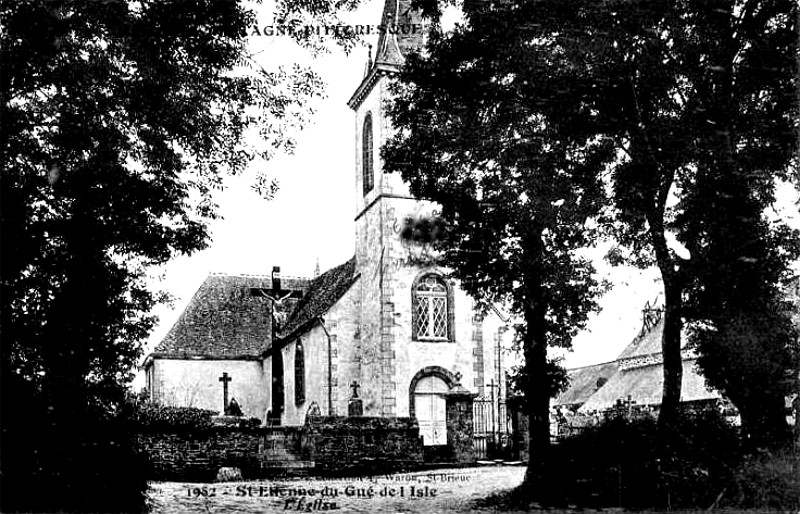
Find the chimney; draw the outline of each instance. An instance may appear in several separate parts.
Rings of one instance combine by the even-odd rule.
[[[272,270],[272,288],[274,292],[278,292],[282,290],[281,287],[281,283],[280,266],[274,266]]]

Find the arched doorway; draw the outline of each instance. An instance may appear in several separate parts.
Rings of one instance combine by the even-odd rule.
[[[272,382],[271,414],[272,418],[270,425],[280,425],[280,422],[284,408],[284,370],[282,352],[279,350],[275,350],[272,356],[272,364],[271,368]]]
[[[417,380],[413,390],[412,398],[414,415],[417,419],[424,446],[442,446],[447,444],[446,405],[446,393],[450,390],[450,386],[441,377],[434,375],[426,375]]]

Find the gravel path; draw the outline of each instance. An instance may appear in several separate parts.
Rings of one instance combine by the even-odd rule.
[[[207,484],[164,482],[151,482],[151,497],[154,514],[213,513],[316,512],[333,510],[350,513],[425,513],[462,512],[468,510],[472,500],[520,485],[526,468],[519,466],[497,466],[455,469],[444,469],[370,477],[342,479],[288,479],[276,481],[248,481]]]

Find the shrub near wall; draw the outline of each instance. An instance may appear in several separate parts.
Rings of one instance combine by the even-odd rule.
[[[161,406],[150,402],[136,405],[133,413],[131,422],[139,431],[146,432],[200,432],[210,430],[213,426],[212,418],[217,412],[189,407],[177,407]]]
[[[315,461],[315,470],[323,474],[385,473],[391,470],[400,470],[411,469],[423,463],[423,449],[417,422],[411,418],[347,417],[326,416],[309,418],[304,428],[301,446],[305,456]]]
[[[554,448],[551,468],[554,478],[553,488],[554,497],[573,504],[601,507],[622,507],[636,509],[708,508],[729,486],[742,457],[737,430],[729,425],[714,410],[684,412],[676,429],[660,439],[655,418],[647,415],[636,417],[613,414],[596,426],[587,428],[579,435],[566,439]]]
[[[718,506],[725,507],[764,510],[778,510],[790,512],[800,512],[800,452],[796,449],[787,449],[779,452],[750,456],[737,468],[732,483],[719,499]]]

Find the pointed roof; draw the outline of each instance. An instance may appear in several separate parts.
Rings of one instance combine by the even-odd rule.
[[[617,401],[630,398],[636,405],[657,405],[661,404],[663,385],[663,368],[662,343],[664,320],[659,310],[649,309],[649,304],[645,311],[645,320],[641,331],[621,353],[614,363],[615,369],[602,385],[586,396],[585,393],[590,391],[591,379],[585,377],[596,375],[600,372],[593,366],[567,371],[571,378],[575,375],[569,389],[562,394],[554,404],[559,405],[573,405],[582,403],[579,412],[585,413],[613,408]],[[696,354],[685,349],[682,353],[683,373],[681,395],[681,402],[687,402],[717,399],[721,397],[718,392],[708,389],[704,379],[696,368]],[[612,368],[604,368],[605,372]]]
[[[348,106],[353,109],[357,108],[372,89],[380,76],[398,72],[409,52],[422,48],[425,29],[422,16],[419,10],[412,9],[410,0],[385,0],[380,28],[380,32],[374,60],[370,57],[364,77],[348,102]]]
[[[579,412],[585,413],[604,410],[614,407],[618,399],[625,399],[629,397],[638,405],[661,405],[663,389],[663,366],[659,364],[652,364],[644,366],[621,370],[610,378],[607,383],[594,394],[580,407]],[[684,359],[682,363],[683,373],[681,391],[681,402],[701,401],[721,398],[719,393],[707,388],[705,380],[698,372],[695,365],[696,359]]]
[[[412,9],[410,0],[386,0],[384,6],[381,22],[383,29],[379,36],[374,62],[378,64],[386,64],[398,66],[403,64],[407,53],[421,48],[423,41],[422,19],[420,11]]]
[[[268,289],[272,287],[272,279],[268,276],[249,276],[209,275],[194,295],[186,308],[168,333],[150,357],[181,359],[258,359],[267,348],[272,339],[272,302],[261,295],[253,295],[251,289]],[[294,290],[305,290],[308,286],[308,279],[283,278],[283,287]]]
[[[644,330],[637,335],[621,353],[617,358],[618,361],[662,353],[662,343],[664,323],[663,318],[659,318],[655,325],[648,330]]]
[[[304,296],[299,302],[281,331],[280,338],[284,340],[290,339],[313,323],[336,303],[360,276],[356,273],[355,256],[348,261],[329,270],[312,281]]]

